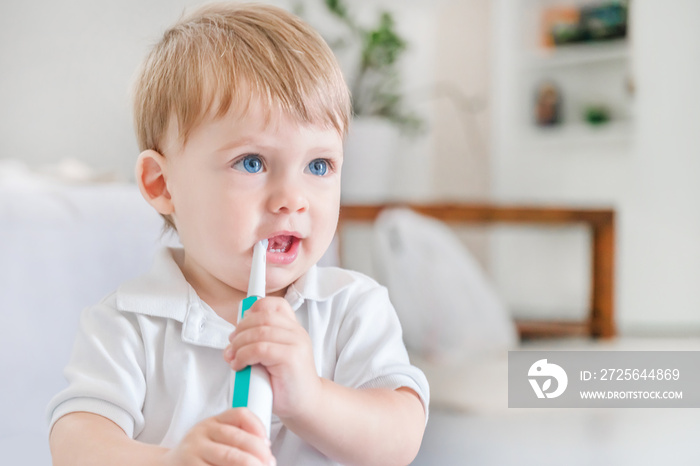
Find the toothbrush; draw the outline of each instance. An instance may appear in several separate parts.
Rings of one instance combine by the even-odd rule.
[[[272,407],[272,391],[268,372],[262,365],[257,364],[253,366],[248,366],[242,370],[235,373],[232,408],[246,407],[256,414],[264,424],[268,440],[270,436],[271,415]],[[241,303],[238,318],[239,323],[243,318],[246,311],[260,298],[265,297],[265,285],[266,255],[268,240],[262,240],[254,246],[252,265],[249,281],[247,296]]]

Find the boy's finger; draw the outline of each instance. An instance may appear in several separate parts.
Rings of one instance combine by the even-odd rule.
[[[213,442],[203,452],[202,459],[209,465],[218,466],[239,465],[266,465],[271,464],[272,455],[270,454],[259,456],[247,450],[222,443]]]
[[[228,338],[230,342],[239,334],[249,329],[256,327],[276,327],[280,328],[293,329],[297,327],[298,323],[294,320],[273,311],[263,310],[254,314],[246,315],[244,319],[237,324],[235,331],[230,334]]]
[[[229,363],[233,358],[235,354],[235,352],[232,346],[232,345],[229,344],[224,350],[222,354],[225,361]]]
[[[264,326],[257,326],[237,333],[234,338],[231,339],[231,343],[229,353],[233,354],[241,348],[247,345],[263,342],[282,344],[293,344],[296,340],[294,331],[290,329],[282,327]]]
[[[279,297],[266,297],[256,301],[250,309],[253,313],[260,312],[265,310],[285,315],[294,319],[296,319],[294,312],[286,299]]]
[[[246,457],[242,453],[252,456],[264,463],[268,465],[272,456],[269,443],[267,439],[246,431],[241,428],[225,423],[218,423],[210,430],[209,437],[214,443],[207,456],[206,460],[215,464],[249,464],[239,460]],[[239,461],[232,461],[237,458]]]
[[[267,433],[262,422],[253,412],[246,408],[237,408],[233,409],[229,409],[218,415],[216,419],[222,423],[234,426],[259,437],[266,438]]]
[[[271,342],[256,342],[239,348],[236,352],[235,357],[229,364],[232,369],[236,371],[240,371],[245,367],[251,365],[260,364],[266,367],[269,371],[271,367],[276,366],[283,362],[288,360],[295,345]]]

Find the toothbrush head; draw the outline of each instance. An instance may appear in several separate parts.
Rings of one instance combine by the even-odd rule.
[[[265,287],[266,283],[265,279],[266,267],[266,257],[268,244],[268,240],[266,239],[259,242],[254,246],[252,264],[248,288],[247,296],[252,296],[265,297]]]

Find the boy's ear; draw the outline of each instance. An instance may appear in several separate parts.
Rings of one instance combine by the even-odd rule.
[[[160,214],[169,215],[173,213],[174,209],[171,197],[167,187],[167,183],[165,167],[167,162],[164,156],[153,150],[146,150],[139,155],[136,165],[136,179],[141,193],[148,203],[154,207]]]

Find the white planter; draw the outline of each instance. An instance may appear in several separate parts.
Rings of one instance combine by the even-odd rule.
[[[341,197],[343,203],[380,203],[391,199],[397,158],[398,145],[400,136],[398,128],[385,119],[374,117],[356,117],[351,124],[344,147],[344,159],[342,169]]]

